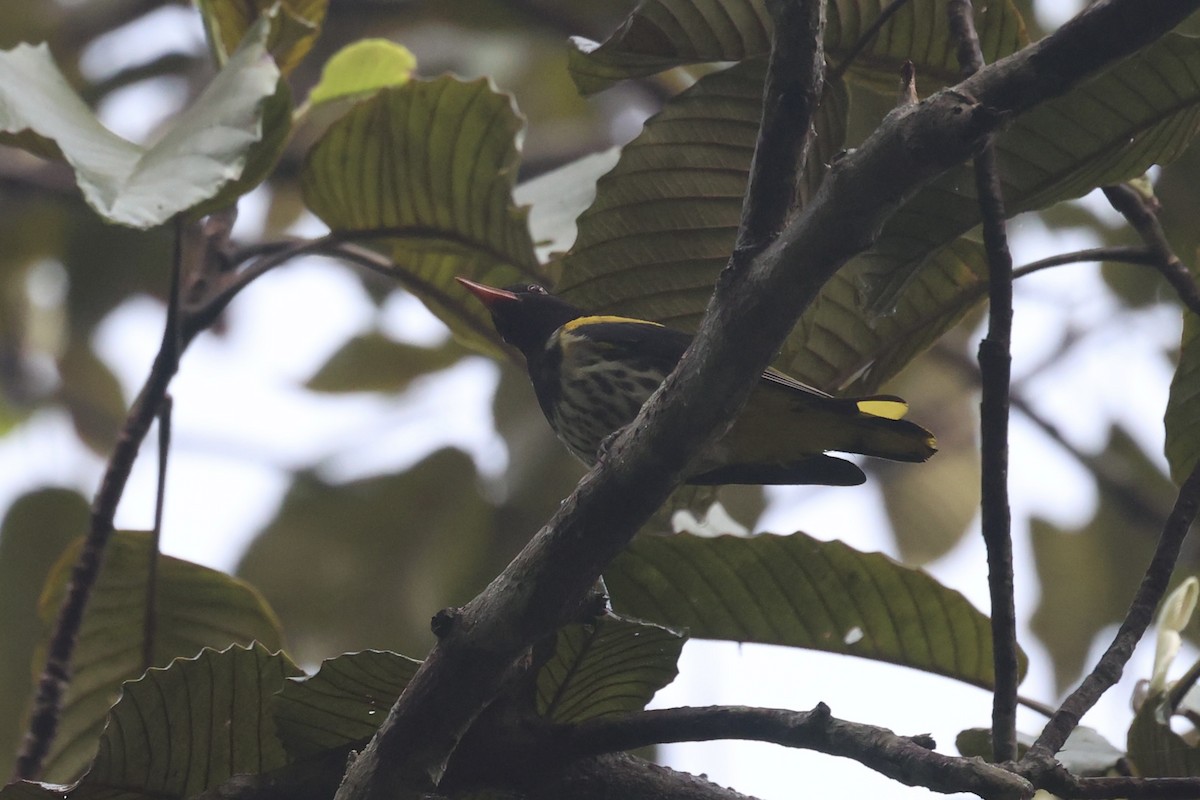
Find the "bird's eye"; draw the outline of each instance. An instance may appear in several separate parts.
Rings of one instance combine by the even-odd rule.
[[[548,294],[547,290],[543,287],[537,284],[531,284],[527,286],[528,293],[544,295]]]

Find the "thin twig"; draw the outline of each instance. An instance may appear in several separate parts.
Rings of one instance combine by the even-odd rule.
[[[840,63],[830,70],[829,76],[830,82],[842,77],[860,53],[872,42],[889,19],[905,5],[908,0],[892,0],[880,13],[876,19],[863,33]]]
[[[149,551],[143,632],[142,670],[147,670],[155,665],[155,656],[157,632],[158,568],[160,558],[162,525],[165,502],[166,475],[171,436],[171,415],[173,403],[171,396],[167,393],[164,397],[158,416],[158,469],[154,520]]]
[[[56,735],[64,693],[70,679],[72,657],[85,609],[102,566],[105,549],[113,531],[114,515],[142,441],[160,409],[170,381],[178,367],[179,353],[178,300],[184,254],[184,229],[180,223],[176,228],[175,247],[170,282],[168,311],[163,340],[145,385],[133,405],[118,438],[92,505],[90,526],[77,560],[47,648],[47,657],[35,696],[32,715],[14,769],[14,778],[37,779]]]
[[[1011,367],[1012,293],[1013,271],[1005,224],[1006,217],[994,147],[990,139],[974,160],[974,172],[989,272],[989,329],[978,350],[982,384],[981,417],[981,503],[982,531],[987,554],[995,683],[992,720],[993,761],[999,762],[1015,760],[1017,754],[1016,731],[1017,688],[1019,683],[1010,509],[1008,491],[1008,444]],[[983,67],[982,51],[974,25],[971,0],[949,0],[947,10],[951,32],[958,43],[958,59],[965,79]]]
[[[1200,500],[1200,465],[1196,466],[1181,486],[1176,503],[1165,525],[1154,554],[1117,634],[1092,671],[1072,694],[1062,703],[1022,761],[1032,763],[1052,759],[1078,724],[1081,718],[1109,688],[1119,680],[1125,665],[1153,618],[1154,613],[1167,587],[1184,540],[1195,518]]]
[[[1013,270],[1013,278],[1018,279],[1042,270],[1071,263],[1092,262],[1116,262],[1155,267],[1159,262],[1158,256],[1148,247],[1113,246],[1092,248],[1060,254],[1035,261]]]
[[[1103,187],[1104,194],[1114,208],[1123,215],[1157,258],[1150,265],[1155,267],[1175,290],[1181,300],[1193,313],[1200,314],[1200,290],[1193,276],[1173,251],[1151,205],[1141,193],[1127,184]]]
[[[1056,796],[1073,800],[1194,800],[1200,796],[1200,777],[1100,777],[1080,778],[1061,767],[1046,773],[1039,783],[1039,787],[1051,792]]]

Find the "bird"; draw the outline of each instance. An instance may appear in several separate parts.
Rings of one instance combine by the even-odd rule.
[[[458,276],[457,281],[486,307],[501,338],[523,354],[536,398],[552,429],[568,450],[589,466],[596,464],[611,436],[634,420],[642,406],[678,363],[693,338],[688,334],[652,321],[619,316],[589,314],[534,283],[495,288]],[[835,397],[771,369],[766,370],[741,412],[728,431],[697,456],[685,482],[694,485],[750,484],[854,486],[866,481],[862,469],[852,462],[826,454],[830,451],[864,455],[898,461],[924,462],[936,452],[936,438],[925,428],[903,419],[908,403],[896,396]]]

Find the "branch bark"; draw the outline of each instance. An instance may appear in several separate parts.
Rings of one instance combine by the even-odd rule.
[[[978,352],[982,386],[980,410],[981,444],[981,503],[982,533],[987,553],[994,673],[992,726],[993,760],[997,762],[1014,761],[1017,755],[1016,714],[1019,678],[1008,474],[1009,401],[1011,380],[1011,337],[1013,317],[1013,266],[1006,233],[1006,216],[994,145],[989,139],[974,161],[974,173],[989,273],[989,326]],[[951,32],[959,41],[958,58],[964,78],[976,74],[984,65],[970,0],[951,0],[947,7]]]
[[[479,596],[453,613],[438,643],[389,713],[378,733],[349,769],[337,796],[341,800],[411,796],[436,786],[446,762],[469,725],[498,692],[511,665],[578,608],[602,570],[671,491],[693,456],[735,416],[751,387],[800,314],[842,263],[872,244],[885,220],[909,197],[947,169],[973,155],[1006,115],[1016,114],[1069,89],[1097,69],[1131,53],[1172,29],[1200,2],[1146,3],[1136,0],[1111,0],[1092,6],[1053,35],[917,105],[896,110],[862,146],[837,162],[815,198],[744,272],[723,274],[695,341],[677,369],[535,538]]]

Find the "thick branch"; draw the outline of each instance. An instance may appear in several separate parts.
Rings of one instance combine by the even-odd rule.
[[[903,737],[881,727],[833,719],[827,706],[821,704],[809,712],[741,707],[680,708],[657,710],[614,717],[604,717],[555,730],[542,745],[552,750],[579,755],[630,749],[658,743],[726,739],[741,739],[769,742],[788,747],[808,749],[849,758],[907,785],[922,786],[942,793],[971,792],[986,798],[1015,798],[1030,795],[1033,787],[1023,778],[980,760],[949,757],[933,751],[934,742],[927,737]]]
[[[843,262],[870,246],[895,208],[940,174],[974,154],[1005,115],[1025,110],[1072,87],[1096,69],[1125,56],[1169,30],[1200,4],[1195,2],[1145,4],[1139,0],[1112,0],[1094,5],[1062,29],[1019,54],[984,69],[958,87],[894,112],[863,145],[837,162],[813,201],[790,223],[781,236],[733,281],[723,275],[696,339],[678,367],[549,522],[491,585],[460,611],[397,702],[374,739],[350,767],[338,798],[395,798],[435,786],[449,756],[468,726],[499,690],[508,667],[577,608],[601,571],[668,495],[693,457],[736,415],[751,387],[799,316]]]

